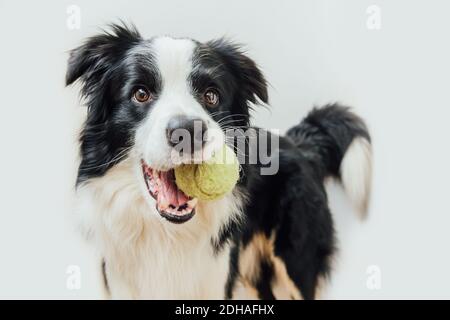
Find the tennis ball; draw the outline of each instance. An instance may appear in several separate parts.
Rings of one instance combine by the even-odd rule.
[[[239,178],[239,164],[234,151],[224,144],[222,148],[215,152],[211,159],[200,164],[183,164],[175,168],[175,180],[179,189],[183,191],[186,195],[203,200],[213,200],[221,197],[232,190],[236,184]]]

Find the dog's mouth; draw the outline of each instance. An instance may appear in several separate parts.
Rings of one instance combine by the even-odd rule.
[[[191,219],[195,213],[195,207],[197,203],[197,199],[188,196],[178,188],[175,182],[175,175],[173,169],[166,171],[158,171],[150,167],[142,159],[141,161],[144,179],[149,193],[156,201],[156,208],[162,217],[173,223],[182,223]]]

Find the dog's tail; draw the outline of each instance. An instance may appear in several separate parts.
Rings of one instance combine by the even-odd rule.
[[[363,215],[367,212],[371,187],[372,167],[372,159],[371,140],[367,127],[362,119],[350,111],[348,107],[344,107],[337,104],[332,104],[319,108],[314,108],[301,123],[290,129],[286,134],[302,151],[318,169],[322,177],[332,176],[340,179],[349,198],[356,209]]]

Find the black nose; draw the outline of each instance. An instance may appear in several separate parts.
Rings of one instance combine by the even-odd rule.
[[[197,117],[182,115],[177,115],[170,119],[167,126],[167,134],[168,142],[170,146],[175,147],[180,150],[188,150],[188,147],[191,153],[202,148],[206,141],[206,136],[207,126],[205,122],[201,119]]]

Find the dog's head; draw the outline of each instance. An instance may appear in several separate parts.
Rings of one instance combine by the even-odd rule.
[[[266,81],[254,62],[243,53],[238,46],[223,39],[202,43],[189,39],[178,39],[167,37],[160,37],[144,40],[135,29],[113,24],[112,31],[89,38],[85,43],[71,52],[66,79],[68,85],[79,79],[88,109],[86,121],[80,137],[81,147],[81,163],[79,168],[77,184],[105,175],[109,169],[124,159],[132,158],[139,173],[137,177],[146,187],[146,197],[155,199],[159,213],[172,222],[185,222],[193,215],[196,199],[191,199],[183,194],[174,184],[173,169],[178,164],[200,157],[206,159],[225,142],[223,130],[230,127],[248,127],[250,103],[268,102]]]

